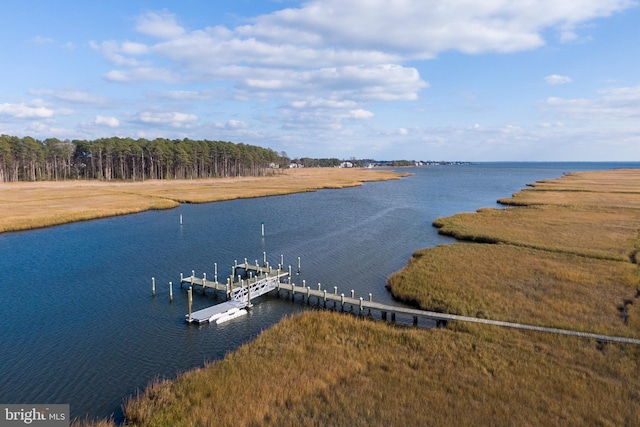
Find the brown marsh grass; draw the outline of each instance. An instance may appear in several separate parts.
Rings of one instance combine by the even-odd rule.
[[[502,198],[497,201],[503,205],[516,206],[551,205],[557,205],[569,207],[625,207],[629,208],[640,209],[640,192],[636,193],[596,192],[577,191],[547,190],[526,189],[514,194],[511,198]]]
[[[640,210],[636,209],[581,207],[570,208],[554,206],[532,206],[501,209],[482,209],[475,213],[464,213],[437,219],[434,224],[442,234],[453,236],[457,239],[485,243],[503,243],[558,252],[563,252],[605,259],[628,261],[633,258],[638,249],[638,230],[640,230]]]
[[[597,192],[604,193],[610,192],[619,193],[640,193],[640,169],[616,169],[611,170],[580,172],[573,172],[565,175],[559,179],[543,180],[537,182],[530,185],[536,190],[575,191]]]
[[[0,184],[0,232],[24,230],[72,222],[140,212],[152,209],[167,209],[175,207],[182,203],[201,203],[234,199],[278,195],[329,188],[341,188],[359,185],[363,182],[396,179],[402,176],[391,171],[380,170],[324,168],[288,170],[265,177],[205,179],[201,180],[173,180],[134,182],[68,181]]]
[[[389,277],[388,286],[395,297],[424,308],[455,314],[605,334],[640,337],[640,299],[636,298],[640,284],[640,276],[637,266],[628,262],[611,261],[500,244],[496,245],[465,243],[456,243],[417,251],[406,267]],[[627,324],[623,321],[622,310],[626,301],[631,301],[627,308]]]
[[[425,330],[401,328],[331,312],[309,312],[280,323],[225,358],[202,369],[184,374],[174,381],[159,380],[149,386],[146,392],[128,401],[125,410],[130,426],[297,426],[494,425],[638,425],[640,421],[640,349],[636,346],[602,345],[586,340],[472,325],[454,330],[441,329]]]

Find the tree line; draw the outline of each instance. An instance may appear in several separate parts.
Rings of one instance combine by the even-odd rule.
[[[238,176],[258,176],[267,174],[273,167],[288,166],[289,159],[270,149],[241,143],[188,139],[174,140],[159,138],[152,140],[113,137],[93,140],[60,140],[56,138],[48,138],[41,141],[28,136],[22,138],[0,134],[0,182],[78,179],[121,180],[168,179],[185,179]]]

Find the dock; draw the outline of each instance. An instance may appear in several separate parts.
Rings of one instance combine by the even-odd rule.
[[[352,312],[362,316],[371,316],[372,311],[379,313],[382,320],[396,322],[396,316],[402,316],[412,320],[413,326],[419,326],[420,320],[429,322],[429,327],[441,327],[452,321],[460,321],[526,330],[582,337],[602,342],[613,342],[640,345],[640,339],[625,337],[604,335],[578,331],[465,316],[430,311],[407,307],[390,305],[374,302],[371,293],[366,299],[362,297],[356,298],[352,289],[349,295],[339,294],[336,285],[329,292],[318,283],[316,290],[306,285],[304,279],[302,286],[292,283],[291,265],[284,271],[282,261],[277,268],[272,268],[266,261],[266,253],[262,266],[257,261],[251,265],[245,258],[244,263],[234,263],[231,274],[223,284],[217,281],[217,265],[215,265],[214,281],[207,280],[205,273],[202,278],[195,277],[193,270],[190,277],[184,277],[181,273],[180,286],[189,285],[189,312],[185,317],[187,322],[200,324],[213,321],[220,323],[246,313],[245,309],[252,308],[251,300],[268,293],[285,291],[294,301],[296,297],[310,305],[314,299],[318,306]],[[204,293],[208,289],[212,289],[225,295],[226,301],[195,312],[191,312],[192,290],[199,286]],[[300,270],[300,262],[298,257],[298,274]]]
[[[217,279],[217,265],[215,266],[214,281],[207,280],[205,272],[202,278],[197,278],[192,270],[192,276],[186,278],[181,274],[180,287],[187,283],[190,292],[198,285],[204,293],[208,288],[225,294],[227,301],[195,312],[190,312],[185,316],[188,322],[199,323],[205,323],[218,318],[226,313],[251,307],[251,299],[256,298],[278,288],[282,280],[288,278],[290,283],[290,269],[284,272],[281,268],[273,269],[265,261],[265,265],[249,264],[246,260],[241,265],[236,262],[232,268],[232,274],[226,279],[226,283],[220,283]],[[191,295],[190,300],[189,308],[191,308]]]

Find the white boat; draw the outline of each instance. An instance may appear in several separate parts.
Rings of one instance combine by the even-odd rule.
[[[216,324],[220,324],[228,321],[248,314],[246,309],[232,309],[225,313],[220,317],[219,317],[215,320]],[[235,311],[231,313],[232,310],[236,310]]]
[[[239,308],[234,307],[226,311],[214,314],[209,318],[209,322],[213,322],[220,318],[225,316],[234,314],[240,310]]]

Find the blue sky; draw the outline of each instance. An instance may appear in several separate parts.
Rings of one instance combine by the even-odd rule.
[[[89,2],[37,0],[1,0],[0,11],[4,23],[0,45],[0,134],[66,139],[92,139],[113,136],[153,139],[157,137],[223,140],[253,144],[287,152],[290,157],[316,157],[490,161],[602,161],[640,161],[640,6],[633,0],[483,0],[315,0],[311,1],[187,0],[176,1],[94,0]]]

